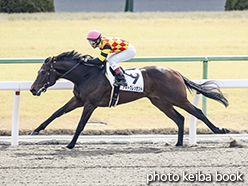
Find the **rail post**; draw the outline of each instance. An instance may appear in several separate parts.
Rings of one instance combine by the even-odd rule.
[[[14,96],[13,106],[12,121],[11,139],[11,145],[14,146],[18,145],[19,126],[19,116],[20,100],[20,91],[15,91]]]
[[[190,115],[189,122],[189,144],[196,144],[196,118],[192,115]],[[201,97],[199,92],[195,91],[194,90],[194,94],[192,104],[197,107],[198,107],[200,101],[200,97]]]
[[[208,79],[208,59],[206,56],[205,59],[203,62],[203,79]],[[207,98],[204,96],[202,96],[202,110],[205,115],[207,115]]]
[[[133,0],[126,0],[125,8],[125,12],[133,12]]]

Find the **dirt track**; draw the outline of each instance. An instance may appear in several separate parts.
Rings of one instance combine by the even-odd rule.
[[[220,185],[245,185],[248,172],[247,144],[240,147],[231,147],[226,143],[220,144],[203,144],[195,146],[185,146],[179,148],[171,145],[153,144],[148,144],[102,145],[78,145],[72,150],[65,149],[65,145],[28,145],[12,146],[4,145],[0,146],[0,185],[57,185],[128,185],[147,185],[147,179],[154,179],[154,174],[157,174],[156,180],[160,177],[160,179],[165,180],[167,174],[167,182],[154,182],[149,185],[161,185],[170,183],[173,185],[204,185],[204,184],[211,185],[215,184]],[[216,182],[216,170],[220,175],[228,174],[232,174],[231,179],[245,180],[242,182]],[[196,176],[204,173],[206,179],[211,177],[211,182],[191,181],[189,174],[193,174],[195,180],[203,179],[204,175]],[[178,182],[168,182],[169,174],[175,175],[173,179],[181,178]],[[229,177],[226,175],[225,180]]]

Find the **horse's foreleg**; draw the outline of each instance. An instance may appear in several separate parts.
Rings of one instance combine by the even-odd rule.
[[[177,124],[178,128],[178,141],[176,145],[177,146],[182,146],[183,144],[184,126],[184,117],[173,108],[173,105],[164,101],[160,99],[154,98],[149,98],[153,105],[154,105],[158,108],[171,119]]]
[[[83,130],[85,126],[91,115],[96,108],[96,107],[89,103],[87,104],[85,104],[84,107],[83,113],[77,127],[76,131],[72,140],[67,146],[67,148],[71,149],[74,148],[75,145],[78,138],[80,134]]]
[[[62,107],[52,114],[52,116],[51,116],[45,121],[37,128],[30,134],[33,135],[38,135],[40,131],[45,129],[53,120],[59,117],[64,114],[69,112],[75,109],[76,108],[83,106],[83,104],[80,100],[75,97],[74,97],[69,101]]]

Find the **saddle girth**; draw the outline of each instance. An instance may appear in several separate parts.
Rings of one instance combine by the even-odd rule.
[[[110,100],[109,105],[109,107],[113,107],[111,106],[115,107],[117,104],[119,100],[119,96],[120,86],[114,86],[112,89]]]

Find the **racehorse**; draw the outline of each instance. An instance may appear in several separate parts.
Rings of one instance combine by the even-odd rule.
[[[67,146],[70,150],[74,147],[79,136],[83,130],[87,122],[94,110],[98,107],[108,107],[112,88],[109,82],[105,76],[105,69],[96,64],[88,64],[84,62],[85,58],[92,56],[87,55],[82,56],[82,55],[74,51],[66,52],[54,57],[48,57],[44,62],[39,71],[36,79],[30,89],[33,95],[40,96],[41,92],[45,92],[47,88],[55,84],[58,79],[63,78],[71,81],[74,85],[73,96],[64,106],[59,109],[30,134],[33,135],[37,135],[40,131],[45,129],[54,119],[79,107],[84,107],[82,115],[73,138],[71,142]],[[156,66],[149,66],[140,68],[144,79],[144,92],[134,92],[120,91],[118,104],[124,104],[141,98],[146,97],[150,100],[152,104],[162,111],[166,115],[176,123],[178,127],[178,139],[176,146],[183,146],[184,122],[184,118],[179,112],[175,110],[174,106],[181,108],[202,121],[211,129],[213,133],[220,134],[224,134],[229,132],[227,128],[220,129],[211,123],[201,110],[191,104],[187,98],[186,88],[190,90],[195,90],[207,97],[220,102],[226,106],[228,106],[228,102],[214,82],[210,81],[207,81],[201,84],[197,84],[181,75],[180,73],[172,69]]]

